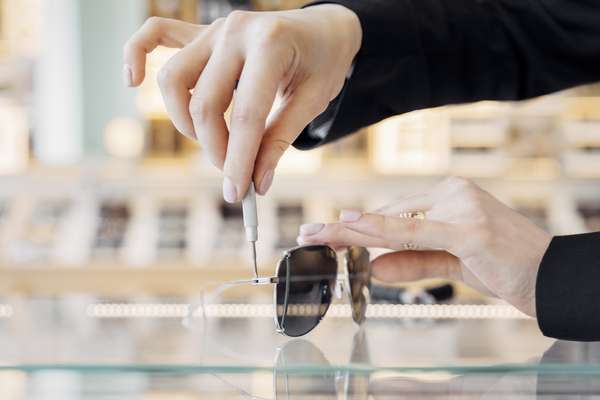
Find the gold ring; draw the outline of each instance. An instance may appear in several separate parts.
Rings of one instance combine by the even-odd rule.
[[[410,219],[416,219],[425,220],[426,218],[426,213],[423,211],[412,211],[414,212],[408,212],[402,213],[398,216],[401,218]],[[418,246],[412,243],[405,243],[402,245],[402,249],[406,251],[412,251],[419,250]]]
[[[416,245],[412,243],[405,243],[402,245],[402,249],[408,251],[414,251],[419,249],[420,248]]]
[[[407,212],[399,214],[398,218],[413,219],[418,219],[422,220],[426,219],[426,213],[423,211],[416,211],[412,212]]]

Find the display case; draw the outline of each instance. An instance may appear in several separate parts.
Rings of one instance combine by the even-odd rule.
[[[563,154],[563,160],[565,171],[569,176],[585,178],[598,178],[600,173],[600,100],[596,97],[580,97],[570,99],[566,107],[563,112],[563,130],[565,145],[565,150]]]
[[[5,400],[26,400],[34,396],[66,399],[93,398],[252,399],[308,398],[331,399],[414,398],[435,399],[476,398],[596,398],[600,392],[598,386],[600,348],[597,344],[557,341],[544,337],[533,320],[502,313],[501,308],[477,309],[449,309],[428,314],[406,308],[412,317],[403,317],[403,309],[384,306],[371,312],[361,330],[350,320],[349,311],[335,305],[317,328],[306,337],[293,339],[274,333],[271,309],[264,303],[231,304],[227,296],[193,317],[188,316],[194,298],[147,298],[125,297],[119,302],[108,303],[102,296],[79,295],[52,299],[38,298],[4,298],[0,308],[0,336],[4,345],[0,348],[2,395]]]
[[[584,221],[586,228],[590,231],[600,231],[600,198],[596,203],[584,203],[579,205],[578,210],[582,217]]]
[[[121,297],[132,292],[148,295],[188,295],[207,282],[243,279],[251,274],[248,242],[244,240],[241,209],[222,202],[222,173],[208,164],[200,145],[178,133],[166,114],[156,79],[159,70],[177,50],[160,47],[148,58],[146,82],[136,92],[137,118],[116,116],[100,131],[105,134],[104,149],[93,149],[78,163],[51,168],[30,151],[30,111],[16,90],[1,91],[10,99],[0,101],[0,120],[5,128],[0,131],[0,181],[0,293],[41,293],[53,295],[82,291]],[[596,211],[600,196],[595,154],[600,141],[597,131],[598,89],[569,91],[523,103],[488,102],[418,111],[380,122],[340,141],[306,152],[290,149],[280,161],[272,190],[258,201],[260,219],[258,257],[261,272],[272,272],[282,251],[294,246],[301,223],[337,221],[341,209],[374,210],[397,198],[424,192],[449,175],[465,175],[554,235],[597,230]],[[235,9],[281,9],[298,6],[295,1],[220,1],[156,0],[147,2],[143,17],[154,15],[191,21],[211,21]],[[14,70],[0,70],[0,82],[12,81]],[[467,299],[477,304],[489,301],[478,295]],[[3,170],[3,163],[12,158],[18,160]],[[138,138],[123,145],[121,138]]]

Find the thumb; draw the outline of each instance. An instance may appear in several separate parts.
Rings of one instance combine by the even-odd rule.
[[[384,282],[406,282],[415,281],[432,278],[443,278],[453,280],[461,280],[461,264],[459,259],[449,253],[442,251],[399,251],[385,254],[376,258],[372,263],[372,273],[375,278]]]
[[[256,159],[254,173],[254,181],[257,186],[257,192],[261,195],[265,195],[271,186],[275,170],[279,161],[290,146],[310,123],[326,109],[329,103],[326,96],[316,95],[319,91],[310,89],[306,86],[302,88],[298,88],[294,94],[283,104],[269,122]]]

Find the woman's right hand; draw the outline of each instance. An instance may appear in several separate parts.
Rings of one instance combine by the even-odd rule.
[[[127,86],[138,86],[144,81],[146,56],[160,45],[183,48],[159,72],[159,84],[169,115],[180,132],[199,141],[212,163],[224,172],[223,194],[226,201],[235,202],[243,198],[251,180],[256,184],[258,192],[263,195],[268,191],[279,159],[307,125],[325,110],[330,102],[340,93],[351,65],[361,46],[362,32],[358,16],[343,6],[327,4],[304,9],[278,12],[233,12],[227,18],[218,20],[209,26],[200,26],[169,19],[151,18],[131,37],[124,49],[124,75]],[[229,128],[223,116],[233,100],[236,91]],[[277,94],[282,102],[278,111],[269,117]]]

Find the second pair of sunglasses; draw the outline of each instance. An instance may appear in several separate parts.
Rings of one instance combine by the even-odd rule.
[[[294,248],[285,252],[277,266],[275,276],[226,283],[213,290],[214,296],[229,287],[241,285],[274,285],[274,318],[277,331],[287,336],[296,337],[306,335],[317,326],[326,314],[336,293],[347,292],[350,299],[353,320],[360,325],[365,319],[371,281],[370,255],[366,248],[358,247],[347,247],[344,258],[344,274],[338,277],[338,261],[336,252],[330,247],[325,245],[312,245]]]

